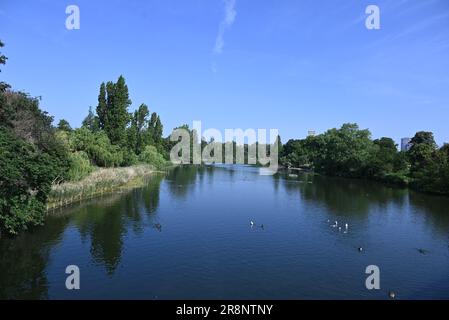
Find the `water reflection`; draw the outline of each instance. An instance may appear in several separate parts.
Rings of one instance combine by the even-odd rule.
[[[46,275],[46,269],[52,247],[58,243],[61,239],[65,229],[69,223],[69,218],[64,217],[55,219],[51,218],[45,229],[41,228],[37,228],[30,233],[25,233],[14,239],[3,238],[0,242],[0,299],[43,299],[47,298],[48,283]]]
[[[393,209],[397,212],[409,208],[413,212],[424,216],[426,222],[432,225],[436,232],[448,233],[449,227],[449,198],[445,196],[439,196],[416,192],[408,189],[387,185],[372,181],[326,177],[305,173],[292,177],[285,171],[276,175],[273,180],[274,188],[278,190],[278,184],[282,181],[285,192],[291,195],[295,194],[302,201],[311,207],[318,206],[324,207],[331,215],[337,218],[342,217],[361,220],[366,219],[370,212],[377,211],[386,212]]]
[[[286,173],[280,173],[272,177],[260,176],[258,168],[241,166],[237,167],[223,165],[219,166],[187,166],[175,168],[166,174],[152,176],[144,187],[88,201],[76,206],[64,209],[47,219],[46,225],[16,238],[0,240],[0,299],[49,299],[51,260],[62,254],[56,249],[65,244],[70,252],[66,254],[78,258],[83,256],[111,280],[119,276],[118,268],[126,258],[127,249],[134,246],[135,251],[151,254],[157,249],[157,260],[167,265],[152,270],[161,282],[161,288],[169,289],[164,281],[206,268],[207,277],[202,285],[207,286],[214,278],[225,287],[225,281],[219,277],[219,269],[233,259],[225,253],[239,254],[244,264],[248,265],[252,259],[241,243],[253,245],[263,266],[269,267],[272,259],[264,256],[264,247],[255,246],[254,238],[261,239],[266,235],[273,237],[263,246],[272,248],[270,256],[278,254],[275,259],[283,260],[287,267],[292,261],[291,252],[309,252],[309,266],[315,268],[323,257],[313,255],[312,247],[321,244],[312,242],[324,239],[321,234],[309,233],[310,242],[306,244],[295,243],[297,235],[290,222],[281,220],[297,208],[305,209],[294,212],[322,212],[330,219],[343,219],[361,223],[367,232],[371,231],[370,219],[375,212],[381,219],[406,213],[416,218],[415,224],[423,225],[429,238],[447,239],[449,228],[449,198],[429,195],[367,181],[322,177],[309,174],[290,175]],[[255,212],[275,212],[271,217],[268,213],[263,218],[272,222],[266,232],[247,232],[247,220],[230,211],[241,205]],[[185,255],[183,262],[192,269],[183,269],[172,253],[190,252],[196,258],[191,260]],[[218,200],[220,212],[205,212],[207,208],[213,208]],[[149,250],[145,241],[158,240],[157,244]],[[207,254],[212,255],[220,251],[219,261],[207,258]],[[227,223],[208,226],[206,219]],[[132,267],[138,268],[138,258],[132,257]],[[278,234],[274,233],[277,224],[285,228]],[[282,257],[280,248],[290,254]],[[284,206],[291,200],[295,207]],[[182,210],[183,214],[175,217],[177,210]],[[203,256],[205,260],[201,263],[195,262]],[[174,226],[178,227],[178,233],[172,232]],[[212,238],[216,244],[208,246]],[[227,241],[218,241],[220,235]],[[247,198],[252,203],[243,203]],[[227,269],[220,271],[234,273]],[[163,238],[168,233],[171,238]],[[302,258],[302,264],[308,263]]]

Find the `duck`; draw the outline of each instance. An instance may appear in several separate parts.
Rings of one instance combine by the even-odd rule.
[[[362,252],[363,250],[362,246],[361,248],[360,246],[358,249],[359,252]]]
[[[250,221],[250,226],[253,227],[255,223],[252,221]]]
[[[391,299],[395,299],[396,297],[396,293],[392,291],[390,291],[389,294],[389,298]]]

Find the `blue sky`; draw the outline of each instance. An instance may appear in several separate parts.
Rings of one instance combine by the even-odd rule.
[[[121,73],[127,80],[134,109],[143,102],[160,114],[167,134],[173,127],[201,119],[204,128],[278,128],[284,142],[290,138],[306,136],[309,128],[320,132],[347,122],[356,122],[363,128],[370,128],[374,137],[391,136],[397,141],[420,130],[429,130],[435,133],[438,143],[449,142],[449,0],[370,0],[319,0],[234,0],[160,0],[138,1],[36,0],[30,1],[0,0],[0,37],[6,45],[2,52],[10,57],[0,76],[14,88],[42,98],[42,107],[57,119],[66,118],[74,127],[79,126],[90,106],[96,106],[99,85],[102,81],[116,80]],[[68,31],[65,27],[66,5],[78,4],[81,14],[81,29]],[[365,26],[365,9],[370,3],[380,7],[381,30],[368,30]]]

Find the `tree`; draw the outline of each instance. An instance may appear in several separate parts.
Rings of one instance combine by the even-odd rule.
[[[422,131],[416,133],[414,137],[411,141],[411,146],[408,152],[408,156],[410,161],[411,167],[411,171],[412,175],[423,169],[433,161],[433,156],[436,150],[437,150],[437,146],[432,132],[426,132]]]
[[[144,141],[144,133],[145,127],[148,121],[149,111],[147,105],[143,104],[141,104],[138,109],[136,112],[135,110],[134,119],[136,130],[136,140],[135,153],[139,155],[142,151],[144,147],[145,142]]]
[[[3,82],[0,82],[0,92],[4,92],[7,89],[11,87],[7,84]],[[0,65],[5,65],[8,58],[4,55],[0,53]],[[4,47],[4,43],[0,40],[0,48],[2,48]],[[1,68],[0,71],[1,73]],[[1,104],[1,100],[0,102]]]
[[[157,116],[157,117],[154,130],[154,140],[157,145],[159,145],[161,141],[163,133],[163,126],[162,124],[159,116]]]
[[[158,113],[153,112],[151,115],[150,121],[149,121],[148,126],[149,140],[152,142],[150,143],[155,143],[156,135],[155,131],[156,131],[157,114]]]
[[[77,129],[73,132],[71,146],[72,144],[73,151],[85,151],[93,163],[101,167],[113,167],[120,166],[123,161],[123,152],[117,145],[112,145],[108,137],[104,131],[92,132],[85,128]]]
[[[100,90],[98,98],[98,105],[96,111],[97,111],[99,127],[100,129],[104,130],[107,123],[107,111],[108,109],[106,97],[106,87],[103,81],[100,86]]]
[[[61,119],[58,124],[57,128],[59,129],[57,130],[65,131],[69,132],[73,130],[72,129],[69,123],[69,122],[64,119]]]
[[[372,150],[373,143],[370,138],[372,134],[367,130],[360,130],[357,124],[345,124],[339,129],[332,129],[327,131],[322,137],[324,143],[323,152],[317,154],[314,160],[315,167],[318,171],[329,175],[333,175],[351,177],[358,177],[363,176],[363,173],[367,166],[370,154]]]
[[[436,143],[434,139],[434,136],[432,132],[420,131],[421,132],[417,132],[410,142],[412,146],[422,144],[426,144],[436,148]]]
[[[6,125],[10,125],[7,122],[9,118],[9,116],[12,112],[7,103],[7,98],[5,94],[6,90],[10,87],[9,85],[3,82],[0,82],[0,124]],[[0,65],[4,65],[6,63],[7,57],[6,57],[0,53]],[[3,43],[0,39],[0,47],[1,49],[4,45]],[[0,71],[1,73],[1,68]]]
[[[39,109],[39,100],[19,92],[8,92],[8,97],[2,107],[13,112],[1,113],[5,120],[0,125],[0,230],[12,234],[16,234],[20,231],[42,223],[45,215],[45,205],[52,183],[66,179],[69,163],[69,159],[66,150],[59,142],[55,135],[55,130],[52,126],[53,118]]]
[[[126,84],[123,76],[120,76],[117,82],[114,87],[112,108],[108,109],[108,120],[109,124],[107,132],[112,144],[124,146],[126,135],[126,127],[129,121],[129,115],[127,110],[131,102],[129,98],[128,88]]]
[[[368,178],[382,179],[391,174],[394,173],[397,164],[397,160],[398,152],[397,146],[394,141],[390,138],[383,137],[383,138],[374,140],[373,142],[374,146],[370,155],[368,162],[368,164],[365,169],[365,176]]]
[[[89,112],[85,119],[83,120],[82,125],[83,128],[86,128],[91,131],[94,132],[98,131],[100,128],[99,123],[99,119],[94,113],[91,106],[90,108],[89,106]]]
[[[127,110],[131,102],[129,98],[128,88],[122,75],[118,79],[117,83],[109,82],[101,84],[98,100],[97,113],[99,120],[99,127],[106,132],[112,144],[121,146],[125,146],[126,138],[126,128],[130,118]]]

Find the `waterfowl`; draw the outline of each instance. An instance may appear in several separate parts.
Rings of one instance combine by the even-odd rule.
[[[361,248],[360,246],[358,249],[359,252],[362,252],[363,250],[362,246]]]
[[[425,255],[428,253],[428,250],[420,248],[415,249],[420,253],[420,254]]]
[[[391,299],[395,299],[396,295],[395,292],[391,291],[389,293],[389,298]]]
[[[250,226],[253,227],[254,226],[254,222],[252,221],[250,221]]]

